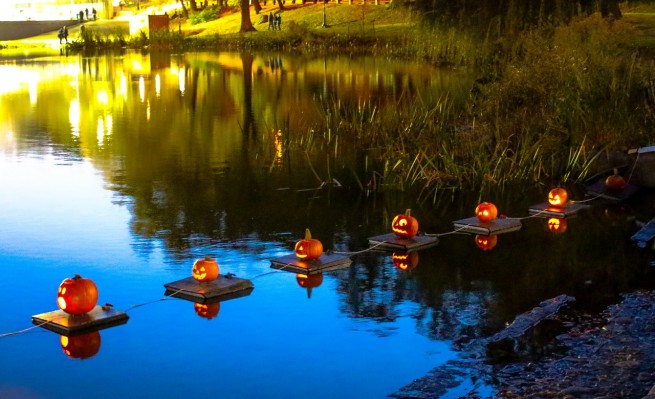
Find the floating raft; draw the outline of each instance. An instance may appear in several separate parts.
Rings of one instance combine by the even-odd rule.
[[[546,217],[566,218],[567,216],[571,216],[589,208],[589,205],[574,203],[569,203],[562,207],[555,207],[547,203],[542,203],[540,204],[534,205],[529,208],[529,213],[532,215],[542,215]]]
[[[586,187],[588,195],[593,196],[599,197],[604,199],[617,202],[626,200],[627,199],[639,190],[639,187],[630,184],[626,184],[623,190],[612,190],[608,189],[605,185],[604,179],[600,179],[592,184]]]
[[[61,310],[57,310],[32,316],[32,323],[49,330],[67,336],[76,335],[91,331],[96,331],[101,329],[126,323],[129,317],[126,313],[115,310],[107,306],[97,306],[92,310],[86,314],[76,315],[71,315]]]
[[[431,247],[437,245],[439,241],[437,237],[432,236],[418,235],[408,239],[398,237],[396,234],[392,233],[376,236],[369,238],[369,245],[374,246],[378,249],[385,250],[407,252],[414,251]]]
[[[497,218],[489,222],[481,222],[476,216],[459,220],[453,222],[455,230],[469,233],[486,235],[499,234],[520,230],[522,225],[519,219],[513,218]]]
[[[655,237],[655,219],[653,219],[645,225],[636,233],[630,238],[637,246],[641,248],[645,248],[649,241]]]
[[[288,255],[271,260],[271,268],[288,271],[296,273],[309,274],[313,274],[335,270],[347,267],[352,263],[352,260],[346,256],[338,254],[328,254],[324,253],[319,259],[307,261],[303,261],[299,259],[293,254]]]
[[[248,295],[255,288],[250,280],[233,277],[228,277],[224,275],[219,275],[217,279],[209,282],[200,282],[192,277],[187,278],[163,285],[167,289],[164,295],[179,298],[190,300],[199,303],[208,303],[231,299]]]

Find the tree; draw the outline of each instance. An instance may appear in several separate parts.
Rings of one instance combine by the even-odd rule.
[[[183,12],[185,18],[188,19],[189,15],[187,8],[185,7],[184,0],[183,0],[178,1],[180,2]]]
[[[239,31],[240,33],[251,32],[256,31],[251,21],[250,17],[250,13],[249,0],[241,0],[241,27]]]
[[[262,7],[259,2],[259,0],[252,0],[252,1],[256,15],[257,14],[258,16],[262,9]]]

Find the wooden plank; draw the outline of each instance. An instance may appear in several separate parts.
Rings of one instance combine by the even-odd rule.
[[[590,206],[585,204],[573,203],[569,203],[562,207],[554,207],[547,203],[543,203],[534,205],[529,208],[529,214],[534,216],[535,215],[542,215],[546,217],[566,218],[567,216],[571,216],[590,208]]]
[[[515,218],[497,218],[489,222],[481,222],[476,216],[459,220],[453,222],[456,231],[487,235],[496,234],[500,234],[520,230],[522,226],[521,221]]]
[[[271,268],[297,273],[308,274],[313,274],[340,269],[351,266],[352,261],[349,257],[339,254],[330,254],[324,253],[319,259],[307,261],[302,261],[293,254],[288,255],[275,259],[271,260]]]
[[[399,238],[395,233],[388,233],[388,234],[380,235],[369,238],[369,245],[373,246],[377,249],[393,251],[409,252],[427,248],[437,245],[439,241],[438,237],[422,235],[418,235],[410,239]]]
[[[543,301],[536,307],[527,312],[518,315],[510,325],[498,333],[488,339],[486,342],[488,350],[501,352],[512,351],[516,342],[524,337],[535,327],[544,320],[559,312],[562,307],[570,303],[575,301],[575,298],[567,295],[559,295],[559,296]]]
[[[636,233],[630,239],[640,248],[644,248],[647,246],[648,242],[652,240],[655,236],[655,219],[653,219],[645,225]]]
[[[626,200],[638,191],[639,187],[627,183],[623,190],[612,190],[608,189],[605,185],[605,178],[598,180],[594,183],[586,187],[587,193],[589,196],[602,198],[611,201],[618,202]]]
[[[60,334],[69,336],[110,327],[126,323],[129,317],[126,313],[115,310],[107,306],[97,306],[92,310],[86,314],[78,315],[71,315],[61,310],[57,310],[32,316],[32,323],[49,330]]]
[[[208,282],[200,282],[192,277],[190,277],[163,285],[166,289],[165,295],[175,297],[186,299],[200,303],[207,303],[230,299],[251,294],[249,293],[255,288],[250,280],[233,277],[229,277],[225,275],[219,275],[216,280]]]

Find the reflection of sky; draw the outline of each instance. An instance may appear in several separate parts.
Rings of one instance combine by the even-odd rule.
[[[219,315],[210,321],[196,316],[192,303],[174,298],[129,309],[129,323],[101,331],[102,343],[97,355],[85,361],[69,360],[62,352],[57,334],[37,328],[20,335],[0,339],[0,396],[13,390],[49,398],[84,397],[71,392],[70,386],[56,381],[71,381],[79,392],[92,391],[95,398],[137,398],[146,390],[151,397],[189,396],[205,394],[226,398],[246,397],[281,398],[383,397],[434,367],[450,356],[446,345],[417,334],[415,320],[410,316],[417,305],[408,302],[398,305],[400,316],[391,324],[351,318],[340,312],[341,302],[335,278],[327,273],[322,284],[313,290],[311,299],[307,299],[306,290],[298,286],[294,273],[270,272],[270,259],[289,253],[287,248],[248,237],[242,246],[256,246],[257,251],[244,251],[223,245],[193,247],[194,254],[215,253],[223,272],[232,272],[241,277],[253,277],[255,289],[249,296],[222,302]],[[89,162],[63,159],[47,153],[39,156],[27,153],[0,156],[0,260],[4,288],[0,292],[0,334],[29,327],[31,315],[54,310],[56,289],[62,279],[77,273],[94,279],[100,290],[100,303],[111,302],[119,311],[162,298],[163,284],[187,277],[193,260],[169,260],[159,245],[146,256],[136,251],[128,228],[131,216],[126,208],[112,203],[112,193],[104,189],[103,179]],[[199,373],[208,374],[208,378],[199,378]]]

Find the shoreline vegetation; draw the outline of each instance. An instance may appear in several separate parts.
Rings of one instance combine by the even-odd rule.
[[[358,104],[344,104],[335,100],[323,99],[324,123],[320,128],[292,134],[299,141],[288,143],[289,150],[318,151],[334,155],[327,161],[339,166],[339,149],[355,145],[359,148],[376,148],[375,168],[351,173],[361,190],[404,189],[417,189],[423,199],[434,198],[441,189],[473,189],[481,192],[518,184],[564,185],[579,182],[612,166],[607,163],[607,154],[653,144],[652,133],[655,126],[655,67],[652,54],[652,30],[655,25],[655,6],[641,5],[630,7],[623,2],[622,18],[602,17],[599,12],[572,17],[566,24],[542,23],[510,33],[496,19],[477,29],[426,22],[416,7],[364,4],[308,4],[291,4],[283,10],[282,31],[268,31],[263,16],[280,10],[270,3],[258,14],[250,13],[256,32],[238,33],[241,12],[234,10],[221,14],[218,19],[191,25],[190,19],[171,19],[170,32],[130,36],[123,30],[92,23],[72,31],[67,50],[73,52],[91,52],[124,48],[146,48],[152,51],[280,51],[284,52],[366,54],[426,62],[442,68],[464,69],[476,75],[475,82],[464,98],[444,97],[429,105],[417,98],[381,113],[376,105],[364,99]],[[327,20],[328,28],[320,27]]]

